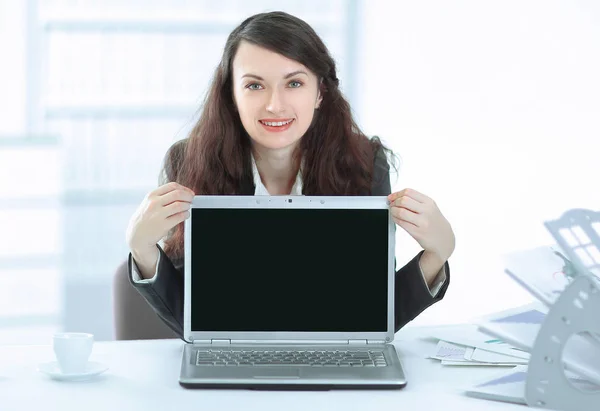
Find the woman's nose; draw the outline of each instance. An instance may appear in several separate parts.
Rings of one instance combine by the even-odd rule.
[[[269,98],[268,104],[266,110],[272,113],[280,113],[284,111],[284,103],[282,99],[281,93],[276,90],[272,92]]]

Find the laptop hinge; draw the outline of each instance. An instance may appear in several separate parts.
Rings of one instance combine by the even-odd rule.
[[[363,339],[359,340],[348,340],[348,344],[351,345],[365,345],[369,342],[367,341],[369,340]]]
[[[211,339],[211,344],[214,345],[231,345],[231,339]]]

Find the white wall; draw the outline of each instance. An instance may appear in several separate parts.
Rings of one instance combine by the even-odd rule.
[[[0,134],[20,134],[25,131],[26,77],[25,40],[25,1],[0,0]]]
[[[559,217],[564,210],[577,207],[600,209],[600,192],[597,188],[600,169],[600,3],[592,1],[505,0],[501,1],[459,0],[385,1],[365,1],[364,43],[361,48],[360,105],[356,107],[361,123],[369,134],[381,135],[402,158],[403,162],[395,188],[412,187],[434,198],[455,229],[458,245],[451,259],[452,285],[444,301],[426,312],[414,322],[422,323],[464,321],[476,315],[530,301],[530,296],[505,277],[499,258],[502,253],[553,242],[541,223],[546,220]],[[419,248],[409,236],[401,235],[397,253],[400,261],[408,261]]]

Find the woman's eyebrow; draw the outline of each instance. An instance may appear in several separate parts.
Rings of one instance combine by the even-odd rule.
[[[295,76],[299,74],[303,74],[307,76],[309,76],[307,72],[303,70],[296,70],[284,76],[284,80]],[[257,75],[249,73],[245,73],[241,78],[245,78],[247,77],[254,78],[261,81],[265,80],[261,77]]]
[[[305,74],[307,77],[308,75],[309,74],[302,70],[298,70],[287,74],[284,78],[287,79],[295,76],[299,74]]]
[[[263,81],[265,80],[261,77],[257,75],[248,73],[249,74],[245,74],[240,78],[244,78],[249,77],[254,78],[261,81]]]

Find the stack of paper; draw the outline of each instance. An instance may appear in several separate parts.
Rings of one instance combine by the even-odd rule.
[[[500,340],[490,337],[474,328],[470,329],[465,329],[457,330],[449,329],[436,332],[431,336],[439,340],[434,352],[428,357],[435,359],[440,360],[442,365],[461,366],[499,366],[504,367],[508,366],[513,367],[516,365],[527,364],[530,355]]]

